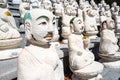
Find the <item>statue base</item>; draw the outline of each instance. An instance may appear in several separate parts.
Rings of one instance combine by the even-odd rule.
[[[79,78],[73,74],[72,76],[72,80],[103,80],[103,78],[101,74],[99,74],[95,77],[87,79],[83,79]]]
[[[116,69],[120,69],[120,60],[117,61],[105,62],[101,59],[100,61],[102,62],[105,68],[111,68]]]

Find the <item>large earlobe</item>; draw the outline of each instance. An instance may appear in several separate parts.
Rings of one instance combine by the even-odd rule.
[[[25,20],[24,27],[25,25],[25,35],[27,39],[32,39],[31,30],[31,21],[32,20],[29,19]]]
[[[74,28],[73,24],[70,24],[70,30],[72,34],[74,32]]]

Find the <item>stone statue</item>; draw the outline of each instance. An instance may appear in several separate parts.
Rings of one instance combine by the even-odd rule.
[[[54,11],[56,16],[61,16],[62,15],[62,11],[64,11],[63,5],[61,1],[60,3],[60,0],[55,0],[57,1],[53,4],[54,8]]]
[[[115,31],[116,33],[120,33],[120,11],[117,16],[115,18]]]
[[[90,1],[91,6],[97,5],[96,4],[94,0],[93,0]]]
[[[71,71],[75,74],[72,76],[72,80],[90,80],[88,79],[93,80],[101,80],[102,76],[99,74],[101,73],[103,69],[103,65],[101,63],[94,61],[94,56],[92,52],[90,51],[89,50],[89,46],[88,48],[89,44],[90,40],[89,40],[88,36],[83,36],[82,33],[84,29],[84,25],[81,19],[82,18],[77,18],[79,17],[75,18],[74,19],[71,24],[71,27],[70,27],[72,35],[71,33],[69,37],[68,36],[68,41],[69,55],[69,59],[70,67]]]
[[[43,0],[42,7],[43,9],[50,10],[52,13],[53,9],[52,4],[50,0]]]
[[[70,16],[76,16],[77,13],[75,7],[74,9],[73,5],[69,5],[67,6],[66,6],[65,10],[65,14],[69,15]]]
[[[113,7],[115,8],[111,8],[112,17],[115,21],[116,16],[118,16],[120,9],[120,7],[118,6]]]
[[[62,15],[62,33],[61,34],[63,38],[64,38],[62,42],[66,44],[67,42],[68,44],[68,37],[71,33],[70,28],[70,24],[71,20],[75,17],[71,16],[70,16],[66,14],[63,12]]]
[[[101,38],[99,50],[99,54],[102,59],[101,61],[102,61],[105,66],[105,67],[114,68],[120,68],[120,54],[119,50],[118,52],[119,48],[117,44],[117,40],[118,41],[115,35],[114,30],[115,25],[113,20],[108,19],[104,21],[103,21],[102,25]]]
[[[95,14],[97,26],[100,26],[100,20],[99,9],[97,5],[95,4],[94,3],[93,7],[92,7],[95,12],[96,16]]]
[[[7,0],[0,0],[0,7],[3,8],[8,8]]]
[[[5,22],[1,19],[0,20],[0,50],[8,49],[15,48],[19,47],[21,43],[22,39],[19,32],[14,28]]]
[[[50,44],[56,35],[55,29],[56,31],[55,21],[55,17],[49,10],[41,9],[32,9],[34,10],[30,10],[30,12],[25,14],[24,18],[25,22],[25,33],[27,41],[31,44],[30,45],[25,47],[19,56],[18,61],[18,80],[52,80],[64,80],[63,67],[63,65],[61,61],[58,56],[58,53],[56,52],[55,45]]]
[[[33,8],[41,8],[41,0],[30,0],[30,4],[32,7]]]
[[[91,9],[88,9],[90,10],[84,11],[84,17],[85,21],[84,19],[85,25],[85,35],[87,35],[91,37],[92,38],[96,38],[97,37],[96,34],[98,34],[98,30],[96,20],[95,14],[96,15],[95,11]],[[92,21],[92,22],[91,23],[91,21]]]
[[[112,19],[111,11],[110,10],[110,6],[108,5],[105,6],[105,10],[104,14],[108,19]]]
[[[15,20],[12,14],[9,10],[4,8],[0,8],[0,19],[6,23],[13,28],[17,30],[19,29],[17,28]]]
[[[23,23],[23,18],[25,14],[28,10],[32,9],[32,5],[31,7],[30,4],[29,0],[21,0],[19,5],[20,17],[20,23]]]

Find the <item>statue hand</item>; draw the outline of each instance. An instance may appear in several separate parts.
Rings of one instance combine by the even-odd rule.
[[[9,29],[6,25],[2,24],[0,26],[0,31],[5,32],[9,31]]]

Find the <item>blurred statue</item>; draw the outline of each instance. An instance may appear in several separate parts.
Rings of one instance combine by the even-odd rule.
[[[7,0],[0,0],[0,7],[3,8],[8,8]]]
[[[112,19],[111,11],[110,10],[110,6],[108,5],[105,6],[105,10],[104,14],[108,19]]]
[[[57,1],[53,4],[54,8],[54,11],[56,16],[61,16],[62,15],[62,11],[64,11],[63,5],[61,1],[60,3],[60,0],[55,0]]]
[[[1,46],[0,44],[0,50],[7,49],[16,48],[20,46],[22,39],[19,32],[14,28],[5,22],[1,19],[0,20],[0,42]]]
[[[44,9],[48,10],[52,12],[53,10],[52,4],[50,0],[43,0],[42,7]]]
[[[85,24],[85,35],[90,36],[90,38],[96,38],[97,37],[96,34],[98,34],[98,30],[96,20],[95,14],[96,15],[95,11],[91,9],[90,9],[88,10],[86,11],[88,12],[84,11],[84,16],[85,22],[84,20]],[[91,21],[92,21],[92,22],[91,23]]]
[[[102,59],[101,61],[102,61],[105,66],[105,67],[114,68],[120,68],[120,53],[119,48],[117,44],[117,40],[118,41],[115,35],[114,31],[115,25],[113,20],[108,19],[104,21],[103,21],[102,25],[101,38],[99,50],[100,54],[99,54]]]

